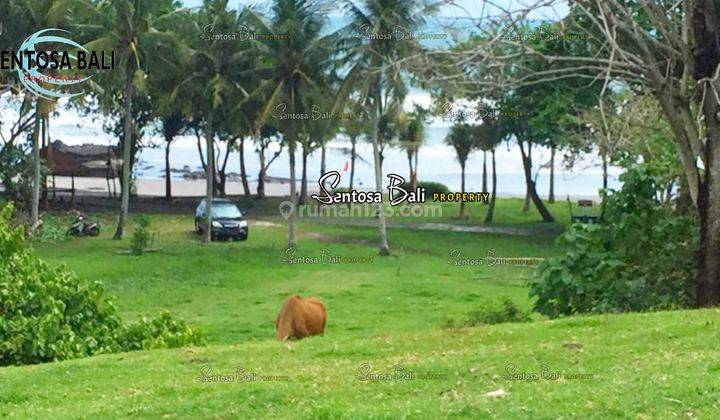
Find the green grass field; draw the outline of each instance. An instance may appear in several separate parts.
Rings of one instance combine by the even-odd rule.
[[[453,265],[458,258],[549,257],[562,251],[544,231],[530,236],[396,229],[388,230],[392,257],[377,257],[375,227],[340,226],[303,218],[299,227],[299,244],[295,257],[304,257],[309,263],[287,264],[284,221],[277,216],[252,221],[249,241],[202,245],[192,231],[191,217],[153,215],[156,253],[134,256],[117,253],[129,247],[129,240],[112,241],[109,216],[102,236],[34,246],[42,257],[53,264],[65,264],[82,277],[103,281],[127,321],[165,309],[206,331],[208,346],[116,354],[31,366],[0,368],[0,417],[47,418],[59,417],[236,418],[277,416],[299,418],[381,417],[580,418],[718,418],[720,414],[720,310],[712,310],[574,317],[551,321],[533,314],[533,322],[454,329],[445,328],[448,319],[458,319],[505,295],[526,311],[532,307],[526,284],[533,268],[502,265]],[[329,318],[325,335],[294,342],[275,342],[273,320],[284,299],[293,293],[317,296],[325,302]],[[506,224],[533,228],[537,215],[519,214],[520,200],[501,200],[497,219]],[[485,395],[502,389],[504,396]]]

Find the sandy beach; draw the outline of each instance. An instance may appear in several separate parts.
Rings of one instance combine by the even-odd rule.
[[[204,180],[172,179],[172,193],[174,197],[204,197],[206,185]],[[108,188],[107,181],[103,178],[75,177],[76,195],[85,195],[108,196]],[[165,179],[137,179],[136,183],[137,195],[147,197],[165,197]],[[271,197],[281,197],[290,195],[290,182],[279,181],[274,178],[265,184],[266,196]],[[227,180],[226,191],[228,195],[240,195],[244,194],[242,182]],[[70,189],[72,184],[71,178],[58,176],[55,179],[55,187],[59,189]],[[597,195],[570,194],[571,199],[576,200],[583,199],[598,200]],[[316,181],[308,182],[308,193],[313,194],[320,192]],[[524,197],[524,195],[504,192],[499,188],[498,197]],[[254,195],[257,191],[257,181],[249,181],[250,192]],[[115,184],[116,194],[120,196],[120,184],[116,178]],[[297,191],[300,192],[300,182],[297,182]],[[565,194],[557,196],[561,199],[565,199]],[[52,182],[51,178],[47,180],[50,187]],[[366,188],[356,188],[360,190],[369,190]]]
[[[204,179],[194,180],[172,179],[172,195],[180,197],[200,197],[205,195],[206,183]],[[104,178],[76,177],[75,182],[76,194],[85,195],[108,195],[108,184]],[[161,197],[165,195],[165,179],[138,179],[135,183],[138,196]],[[266,195],[273,197],[288,196],[290,192],[290,182],[265,182]],[[240,195],[244,193],[242,183],[228,181],[226,187],[227,195]],[[59,189],[70,189],[72,185],[71,177],[56,176],[55,181],[55,187]],[[308,189],[309,193],[318,193],[318,185],[314,183],[308,183]],[[257,193],[257,182],[248,182],[252,194]],[[120,183],[116,178],[115,186],[118,196],[120,193]],[[52,178],[48,178],[48,184],[52,187]],[[113,189],[112,181],[109,188]],[[301,184],[298,182],[298,192]]]

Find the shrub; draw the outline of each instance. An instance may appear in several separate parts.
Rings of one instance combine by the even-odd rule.
[[[535,310],[550,317],[589,312],[617,312],[667,309],[689,306],[694,292],[690,283],[694,276],[694,253],[697,242],[697,230],[693,219],[678,216],[657,198],[657,180],[650,172],[640,166],[622,174],[623,189],[609,194],[604,206],[606,225],[572,225],[557,241],[568,249],[562,256],[547,259],[539,266],[532,279],[530,295],[538,298],[534,306]]]
[[[138,255],[142,255],[147,248],[150,241],[151,234],[150,229],[150,218],[145,215],[138,215],[136,221],[137,225],[131,238],[131,249],[134,254]]]
[[[424,187],[426,191],[426,196],[432,197],[433,193],[446,193],[446,194],[450,192],[449,188],[445,185],[441,183],[435,182],[418,182],[418,187]]]
[[[43,243],[55,243],[67,239],[67,228],[61,224],[57,218],[50,216],[45,216],[42,221],[42,226],[33,233],[31,238],[34,242]]]
[[[10,223],[13,207],[10,203],[0,213],[0,365],[39,363],[119,351],[202,343],[202,335],[181,322],[172,320],[169,314],[162,314],[158,319],[127,326],[123,325],[112,300],[104,296],[104,290],[101,282],[81,280],[64,267],[51,267],[37,257],[25,241],[23,227],[11,228]]]
[[[127,351],[158,348],[174,348],[201,343],[205,340],[202,335],[198,330],[194,330],[181,320],[175,320],[168,311],[164,311],[158,317],[148,320],[145,316],[138,322],[125,327],[120,335],[118,341],[123,351]]]
[[[496,324],[510,322],[526,322],[530,321],[530,317],[528,313],[519,309],[512,300],[507,297],[501,297],[496,304],[488,303],[483,309],[468,312],[466,323],[467,326],[472,326],[486,324]]]
[[[531,319],[529,314],[525,311],[520,310],[510,298],[504,296],[496,302],[486,302],[485,306],[481,309],[468,312],[466,318],[459,323],[451,319],[444,320],[443,324],[443,328],[470,327],[488,324],[497,324],[509,322],[529,322]]]
[[[4,196],[11,200],[21,200],[25,199],[31,195],[32,183],[33,175],[32,154],[25,151],[22,146],[14,145],[4,145],[4,147],[0,147],[0,183],[5,189]]]

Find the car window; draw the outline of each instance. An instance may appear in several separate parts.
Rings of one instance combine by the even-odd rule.
[[[214,218],[239,218],[243,216],[239,209],[235,205],[231,204],[214,204],[211,211]]]

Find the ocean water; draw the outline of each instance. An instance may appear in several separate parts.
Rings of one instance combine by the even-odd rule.
[[[418,172],[420,181],[432,181],[444,183],[453,191],[460,191],[461,180],[460,167],[452,148],[442,143],[448,128],[437,127],[428,129],[426,143],[419,151]],[[558,152],[555,164],[555,193],[557,198],[563,198],[567,195],[574,197],[598,197],[598,191],[603,184],[598,161],[590,157],[580,162],[573,171],[564,169]],[[496,163],[498,174],[498,193],[507,196],[522,196],[526,191],[519,150],[514,145],[501,145],[496,151]],[[193,170],[202,170],[194,138],[185,137],[177,140],[170,152],[171,167],[178,169],[188,166]],[[349,182],[349,143],[340,137],[329,143],[326,158],[328,171],[335,170],[341,172],[341,185],[347,186]],[[139,178],[164,178],[164,148],[143,148],[136,174]],[[357,144],[358,158],[356,162],[355,185],[360,188],[372,188],[374,184],[373,158],[371,145],[365,142]],[[382,174],[394,173],[409,179],[407,157],[403,150],[393,148],[385,151]],[[482,191],[482,154],[477,152],[469,157],[466,168],[466,191]],[[259,172],[259,159],[252,142],[247,140],[245,146],[246,168],[250,180],[256,180]],[[287,150],[283,151],[267,172],[270,177],[289,178],[289,160]],[[316,182],[320,175],[321,151],[317,150],[308,157],[308,177],[311,182]],[[545,198],[549,190],[548,169],[543,167],[538,173],[536,179],[538,192]],[[533,154],[535,169],[549,161],[549,151],[536,149]],[[239,173],[239,152],[233,151],[228,159],[227,173]],[[618,188],[617,169],[612,167],[609,183],[611,188]],[[298,150],[296,176],[301,177],[301,155]],[[182,174],[174,173],[173,179],[182,179]],[[488,171],[490,171],[490,158],[488,154]],[[225,150],[222,146],[220,150],[224,157]]]

